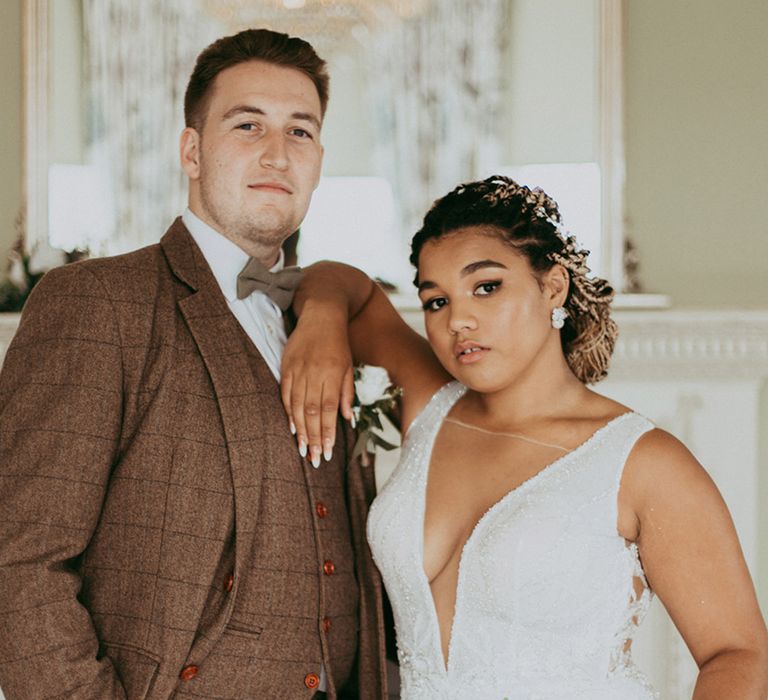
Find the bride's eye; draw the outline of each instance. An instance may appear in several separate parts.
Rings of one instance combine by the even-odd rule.
[[[422,307],[424,311],[433,312],[437,311],[444,306],[447,302],[446,298],[440,297],[434,297],[423,302]]]
[[[501,280],[496,280],[494,281],[488,281],[480,283],[475,289],[474,294],[477,296],[487,296],[491,294],[497,290],[501,285]]]

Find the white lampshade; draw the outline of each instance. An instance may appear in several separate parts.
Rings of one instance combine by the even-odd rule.
[[[338,177],[323,177],[313,196],[307,216],[302,224],[298,250],[299,264],[306,265],[324,259],[332,259],[354,265],[373,277],[379,277],[402,288],[409,285],[412,274],[408,260],[407,246],[398,226],[392,189],[386,179],[375,177]]]
[[[48,200],[49,242],[52,247],[70,252],[76,249],[90,248],[92,251],[100,249],[100,243],[110,236],[113,226],[113,210],[111,193],[105,176],[96,166],[88,165],[62,164],[52,164],[49,169],[48,188]]]

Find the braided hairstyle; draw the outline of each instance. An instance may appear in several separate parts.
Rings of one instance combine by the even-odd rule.
[[[610,306],[614,292],[606,280],[590,276],[586,261],[589,251],[580,249],[574,237],[564,233],[557,203],[539,188],[530,189],[506,177],[496,175],[480,181],[463,184],[435,202],[424,218],[422,227],[412,238],[410,262],[417,268],[415,283],[418,287],[418,269],[419,255],[425,242],[466,227],[481,226],[498,233],[503,240],[527,258],[535,273],[542,274],[558,263],[568,272],[570,282],[568,295],[564,305],[568,315],[560,333],[562,346],[568,366],[583,383],[593,383],[605,378],[617,335],[616,323],[610,318]]]

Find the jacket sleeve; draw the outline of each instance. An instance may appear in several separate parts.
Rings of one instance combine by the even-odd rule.
[[[77,572],[79,561],[97,525],[121,433],[123,394],[122,352],[116,316],[105,289],[85,262],[56,269],[46,274],[27,301],[16,336],[9,347],[0,376],[0,685],[8,700],[47,697],[125,699],[125,691],[108,656],[99,658],[99,641],[89,612],[77,599],[83,582]]]

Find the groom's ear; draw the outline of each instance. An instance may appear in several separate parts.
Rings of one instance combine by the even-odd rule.
[[[200,176],[200,135],[198,131],[191,127],[187,127],[181,132],[180,143],[180,159],[183,170],[191,180],[197,180]]]

